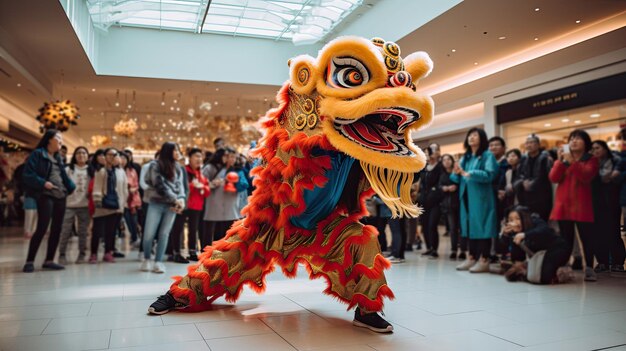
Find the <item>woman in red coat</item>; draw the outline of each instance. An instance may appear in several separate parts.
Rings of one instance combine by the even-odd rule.
[[[584,130],[575,130],[569,134],[568,142],[558,152],[558,158],[549,174],[550,181],[557,184],[556,195],[554,204],[550,219],[558,221],[561,234],[569,245],[569,252],[571,253],[575,238],[575,227],[577,228],[583,247],[586,264],[585,281],[596,281],[597,278],[593,270],[593,228],[594,217],[591,184],[592,180],[598,173],[599,169],[598,160],[589,154],[592,144],[590,136]]]

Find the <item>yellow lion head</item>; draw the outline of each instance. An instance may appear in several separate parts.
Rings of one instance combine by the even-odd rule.
[[[305,54],[290,60],[289,107],[285,114],[283,123],[288,122],[285,128],[293,132],[302,131],[309,135],[323,134],[336,149],[360,161],[363,169],[373,188],[390,207],[394,214],[416,215],[419,211],[410,201],[409,188],[413,179],[413,174],[424,167],[426,160],[424,153],[412,141],[410,132],[431,123],[434,106],[432,98],[415,92],[418,80],[428,75],[432,69],[433,63],[425,52],[416,52],[402,58],[400,47],[395,43],[376,38],[369,40],[357,37],[342,37],[328,43],[318,54],[317,59]]]

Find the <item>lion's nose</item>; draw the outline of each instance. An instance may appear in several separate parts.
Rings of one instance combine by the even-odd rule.
[[[412,84],[412,78],[410,74],[406,71],[399,71],[394,74],[389,76],[388,79],[387,86],[392,87],[410,87]]]

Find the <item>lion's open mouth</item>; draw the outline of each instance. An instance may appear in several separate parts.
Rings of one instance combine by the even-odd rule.
[[[409,156],[414,153],[407,147],[405,139],[405,131],[410,125],[419,120],[420,116],[418,112],[409,108],[399,107],[388,108],[380,109],[359,119],[344,119],[337,117],[334,121],[334,126],[337,131],[345,137],[354,142],[362,146],[379,152],[388,153],[404,156]]]

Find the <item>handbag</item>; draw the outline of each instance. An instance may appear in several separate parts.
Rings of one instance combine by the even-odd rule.
[[[541,274],[543,262],[545,255],[547,251],[543,250],[536,252],[534,252],[527,247],[522,241],[519,245],[522,250],[524,250],[528,256],[527,273],[527,280],[532,283],[541,284]]]
[[[119,209],[119,200],[118,195],[115,189],[116,180],[115,169],[110,174],[107,170],[107,187],[106,194],[102,200],[102,207],[106,209]]]

